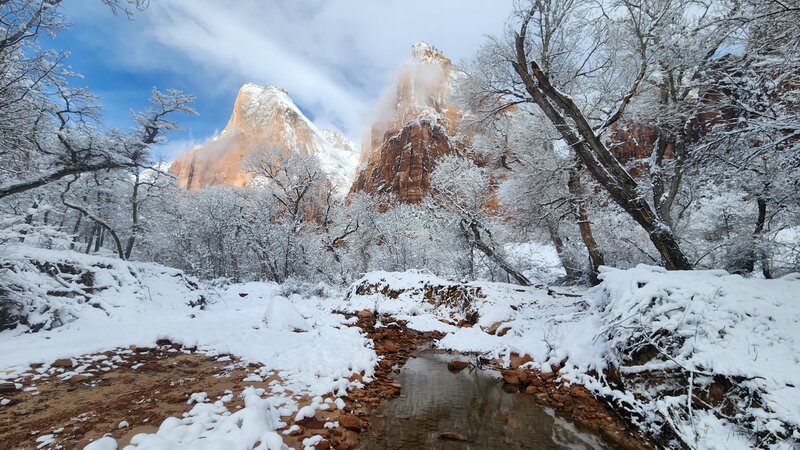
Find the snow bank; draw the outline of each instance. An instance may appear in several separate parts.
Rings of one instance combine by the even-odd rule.
[[[668,272],[662,268],[641,265],[629,270],[604,269],[601,274],[602,284],[588,294],[601,325],[594,340],[604,342],[601,356],[609,365],[619,368],[619,381],[632,396],[613,392],[607,379],[595,380],[601,391],[621,398],[644,417],[652,418],[655,426],[669,427],[692,448],[768,447],[786,448],[800,444],[800,364],[797,359],[800,354],[800,283],[794,275],[775,280],[748,279],[722,271]]]
[[[95,317],[99,319],[111,314],[112,309],[130,304],[168,303],[201,305],[207,302],[204,291],[200,289],[196,279],[186,276],[182,271],[152,264],[142,264],[95,256],[88,256],[77,252],[49,250],[20,245],[4,245],[2,249],[3,255],[0,268],[0,331],[12,329],[16,332],[47,330],[56,328],[82,317]]]
[[[464,352],[477,352],[489,357],[509,358],[512,352],[534,356],[534,365],[548,370],[550,364],[558,362],[566,356],[564,349],[571,348],[576,353],[596,354],[592,341],[596,318],[589,314],[589,306],[574,289],[545,289],[501,283],[479,282],[459,283],[445,280],[424,272],[410,271],[401,273],[383,272],[370,272],[353,284],[340,309],[353,312],[366,309],[382,314],[390,314],[399,319],[408,321],[408,326],[419,331],[441,331],[448,334],[438,342],[438,347]]]

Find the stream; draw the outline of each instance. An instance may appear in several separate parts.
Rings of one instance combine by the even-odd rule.
[[[497,375],[487,371],[466,369],[459,372],[450,372],[445,364],[451,359],[465,359],[464,355],[452,355],[434,350],[423,350],[407,361],[396,378],[402,386],[402,394],[397,398],[382,402],[381,406],[370,415],[370,427],[359,448],[366,449],[499,449],[615,449],[598,436],[580,431],[570,422],[556,415],[554,411],[538,404],[530,395],[517,392],[505,392]],[[442,438],[442,433],[449,433],[451,438],[466,440],[448,440]]]

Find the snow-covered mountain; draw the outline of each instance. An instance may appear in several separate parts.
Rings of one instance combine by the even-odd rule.
[[[284,89],[272,86],[265,87],[250,83],[241,87],[236,98],[232,114],[225,129],[211,140],[192,149],[174,161],[170,170],[179,177],[181,186],[188,189],[195,189],[218,185],[244,186],[253,178],[241,166],[243,160],[250,152],[278,148],[286,151],[295,150],[303,154],[312,154],[318,156],[323,168],[342,191],[346,191],[351,184],[358,158],[358,154],[352,142],[339,132],[325,129],[321,130],[308,119],[295,104]]]

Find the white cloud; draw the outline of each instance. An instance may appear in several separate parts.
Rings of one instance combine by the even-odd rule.
[[[116,58],[116,63],[132,66],[139,70],[167,69],[172,73],[188,78],[200,89],[198,96],[231,92],[245,81],[283,86],[299,106],[311,114],[318,125],[338,127],[352,138],[357,138],[370,122],[369,111],[404,59],[409,57],[412,43],[419,40],[430,42],[456,61],[471,57],[486,35],[500,32],[512,5],[512,0],[436,0],[336,0],[279,0],[273,1],[245,0],[229,1],[207,0],[159,0],[132,23],[111,25],[93,20],[97,27],[105,27],[103,34],[109,34],[109,57]],[[92,14],[84,8],[72,12],[85,16]]]

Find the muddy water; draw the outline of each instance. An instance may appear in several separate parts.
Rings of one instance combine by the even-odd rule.
[[[449,372],[445,363],[454,357],[435,351],[424,351],[408,361],[396,379],[402,384],[402,394],[398,398],[384,402],[370,417],[370,427],[366,436],[362,436],[362,449],[548,449],[610,449],[615,448],[596,436],[578,431],[573,424],[555,415],[553,411],[536,404],[532,397],[520,392],[511,393],[502,391],[500,379],[488,372],[463,370],[457,373]],[[455,433],[467,441],[450,441],[441,438],[442,433]]]

